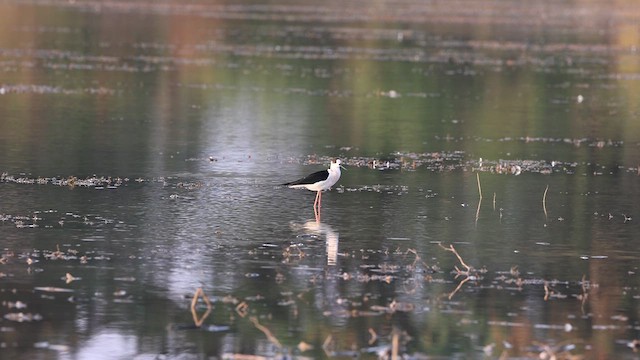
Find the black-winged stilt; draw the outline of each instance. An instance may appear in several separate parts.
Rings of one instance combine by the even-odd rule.
[[[306,189],[317,192],[314,204],[314,212],[317,220],[319,221],[321,204],[321,197],[322,191],[330,189],[339,179],[341,175],[341,171],[340,168],[342,167],[340,159],[335,159],[331,164],[329,169],[315,172],[305,177],[295,181],[283,184],[282,185],[292,188]]]

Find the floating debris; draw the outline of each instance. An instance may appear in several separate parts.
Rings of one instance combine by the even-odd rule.
[[[101,177],[93,176],[81,179],[74,176],[70,176],[66,178],[61,178],[53,177],[49,178],[41,177],[34,178],[23,175],[15,176],[4,172],[0,177],[0,182],[20,184],[52,185],[72,188],[77,187],[85,187],[104,188],[106,187],[114,189],[119,187],[129,182],[129,178],[111,177]]]
[[[230,330],[231,328],[230,326],[222,325],[203,325],[199,327],[200,330],[210,332],[225,332]]]
[[[0,95],[11,94],[53,94],[72,95],[85,94],[108,95],[112,95],[116,93],[115,90],[103,87],[93,88],[88,88],[70,89],[57,86],[30,84],[24,84],[6,85],[7,84],[0,86]]]
[[[56,287],[35,287],[34,290],[39,291],[51,293],[70,293],[75,291],[73,289],[69,289]]]
[[[40,349],[46,349],[61,352],[67,352],[70,350],[69,346],[65,345],[49,344],[51,343],[44,341],[46,342],[38,342],[34,344],[34,347]]]
[[[67,283],[65,284],[69,284],[74,281],[81,280],[81,278],[77,277],[75,277],[69,273],[66,273],[65,277],[61,278]]]
[[[418,153],[412,152],[393,152],[384,157],[369,157],[357,156],[353,157],[341,156],[344,165],[350,167],[367,167],[374,170],[391,170],[414,171],[420,168],[437,172],[464,171],[487,172],[498,174],[519,176],[524,173],[535,173],[545,175],[560,173],[571,175],[578,173],[580,169],[584,169],[584,174],[593,173],[593,168],[609,168],[602,165],[586,163],[552,161],[529,159],[467,159],[465,152],[461,151]],[[501,142],[555,142],[579,146],[583,145],[597,147],[623,147],[623,141],[604,141],[593,139],[554,139],[522,137],[524,138],[508,138],[491,140]],[[306,165],[315,165],[329,163],[333,157],[312,155],[298,160],[289,159],[290,162],[296,162]],[[635,175],[640,172],[640,167],[618,166],[614,171],[625,171]],[[488,139],[475,139],[479,141],[488,141]],[[603,175],[600,173],[595,171],[595,175]]]
[[[7,321],[23,322],[27,322],[40,321],[44,318],[39,314],[25,313],[20,312],[18,313],[9,313],[4,315],[4,319],[9,320]]]
[[[27,305],[21,301],[12,302],[10,301],[4,301],[3,300],[2,305],[5,306],[10,309],[23,309],[27,307]]]

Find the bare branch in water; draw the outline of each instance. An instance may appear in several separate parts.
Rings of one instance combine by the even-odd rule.
[[[454,254],[458,259],[460,263],[467,270],[463,272],[456,267],[456,271],[457,270],[459,275],[464,275],[473,269],[471,266],[467,265],[459,254],[453,246],[452,244],[448,247],[443,246],[441,243],[439,243],[440,247],[447,251],[453,252]]]
[[[203,323],[205,319],[209,316],[212,310],[212,306],[209,299],[201,288],[197,288],[192,299],[191,304],[191,311],[195,327],[200,327]],[[207,307],[207,309],[204,314],[200,318],[198,315],[196,309],[197,302],[199,297],[201,296]]]
[[[282,348],[281,344],[278,340],[271,332],[268,328],[263,325],[261,325],[256,317],[251,317],[250,320],[256,327],[258,329],[264,333],[270,342],[277,346],[278,348]]]

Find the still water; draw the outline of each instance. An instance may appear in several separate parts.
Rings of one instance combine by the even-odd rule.
[[[350,358],[637,358],[640,335],[640,60],[640,6],[634,1],[606,2],[434,1],[324,2],[313,5],[290,2],[124,2],[35,0],[2,2],[0,14],[0,358],[59,359]],[[324,194],[320,222],[313,217],[313,192],[277,186],[328,166],[338,156],[347,167],[335,189]]]

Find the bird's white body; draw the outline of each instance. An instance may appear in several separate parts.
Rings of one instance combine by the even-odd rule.
[[[320,171],[298,181],[287,185],[291,188],[303,188],[312,191],[322,191],[331,189],[331,187],[337,183],[341,175],[341,171],[340,167],[341,161],[338,159],[331,163],[330,169],[324,171]]]

